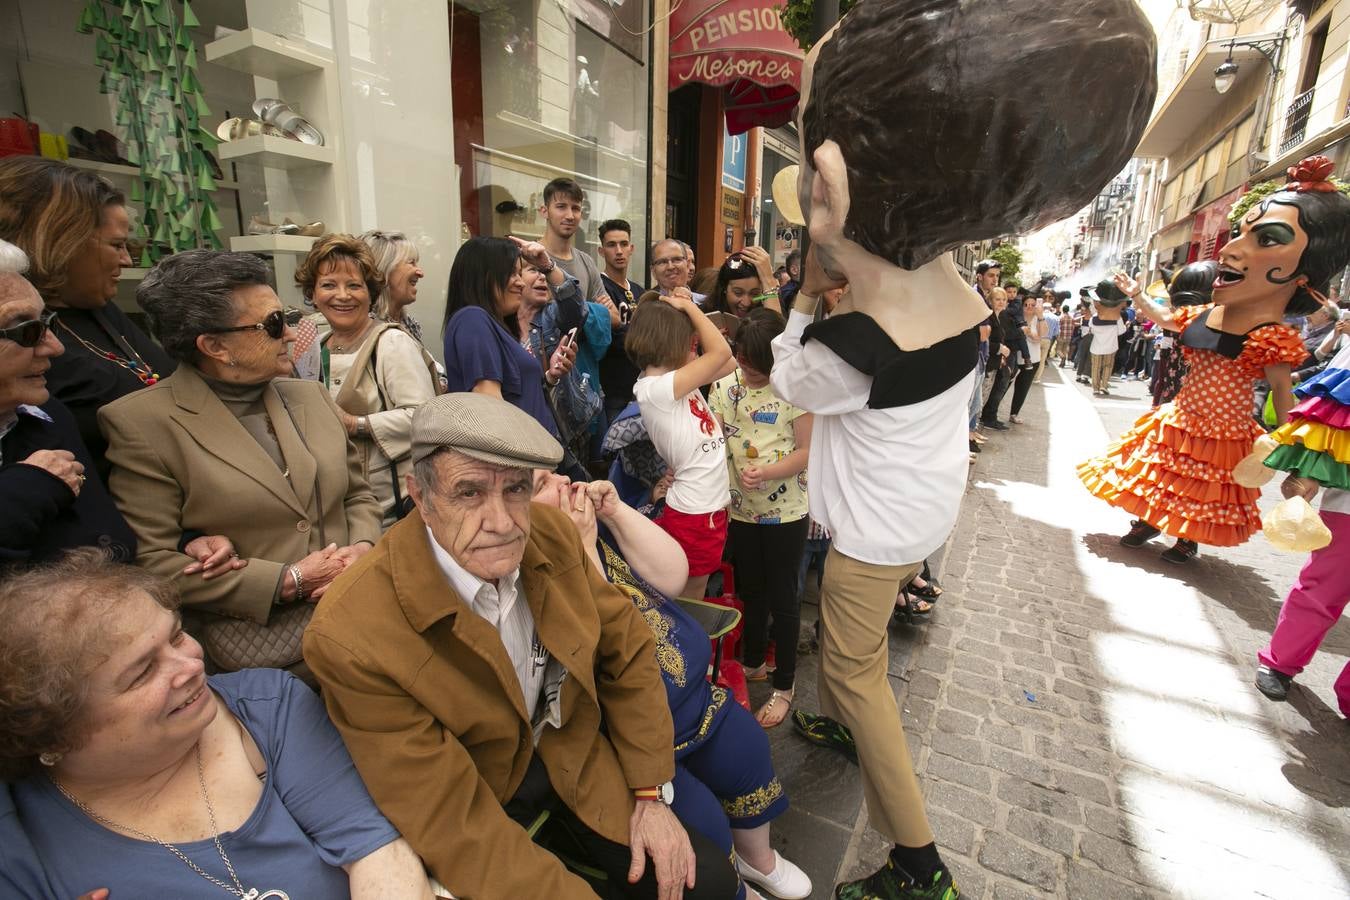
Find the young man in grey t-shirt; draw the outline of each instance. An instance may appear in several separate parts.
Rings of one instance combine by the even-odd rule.
[[[583,298],[597,301],[605,292],[598,267],[589,254],[575,251],[574,241],[583,217],[584,190],[573,180],[568,178],[557,178],[545,185],[540,213],[545,218],[545,232],[541,240],[554,262],[579,281]]]

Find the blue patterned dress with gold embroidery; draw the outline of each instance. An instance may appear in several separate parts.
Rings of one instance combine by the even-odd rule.
[[[712,652],[707,634],[695,620],[634,573],[603,533],[597,546],[608,580],[631,599],[656,635],[658,659],[674,722],[676,771],[674,813],[688,827],[694,828],[730,852],[731,840],[729,828],[750,829],[771,821],[788,808],[787,796],[773,769],[767,736],[752,714],[730,698],[725,690],[710,683],[707,677]]]

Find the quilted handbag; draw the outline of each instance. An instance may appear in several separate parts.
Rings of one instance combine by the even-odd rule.
[[[302,657],[301,643],[303,634],[314,612],[314,605],[305,601],[275,608],[265,625],[248,620],[226,617],[213,616],[203,629],[205,649],[215,664],[225,671],[235,671],[247,668],[285,668],[300,661]]]

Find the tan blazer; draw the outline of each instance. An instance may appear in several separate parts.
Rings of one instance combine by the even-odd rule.
[[[101,409],[98,421],[109,443],[110,489],[118,506],[139,540],[138,564],[178,583],[186,607],[266,623],[284,566],[323,546],[320,534],[340,546],[379,539],[381,511],[362,473],[361,462],[322,383],[277,378],[263,397],[290,473],[290,481],[218,398],[192,365],[182,365],[173,375],[155,385],[127,395]],[[207,581],[178,574],[192,560],[177,550],[181,538],[185,531],[226,535],[249,563],[244,569]],[[315,494],[316,476],[323,511]]]
[[[385,534],[380,543],[335,581],[320,603],[304,639],[305,660],[322,685],[326,705],[376,803],[414,847],[437,880],[466,900],[595,898],[592,890],[551,854],[537,846],[502,810],[521,784],[532,756],[533,738],[515,671],[497,631],[468,607],[447,582],[434,557],[422,516],[415,511]],[[546,728],[536,749],[562,802],[595,832],[626,846],[633,801],[631,789],[661,784],[673,777],[673,727],[650,628],[631,602],[587,563],[577,530],[558,509],[533,505],[531,531],[520,570],[522,588],[544,647],[568,670],[561,691],[561,728]]]

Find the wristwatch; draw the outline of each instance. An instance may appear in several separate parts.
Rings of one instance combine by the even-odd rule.
[[[647,800],[660,802],[667,806],[672,805],[674,798],[673,782],[668,781],[656,787],[634,789],[634,795],[639,800]]]

